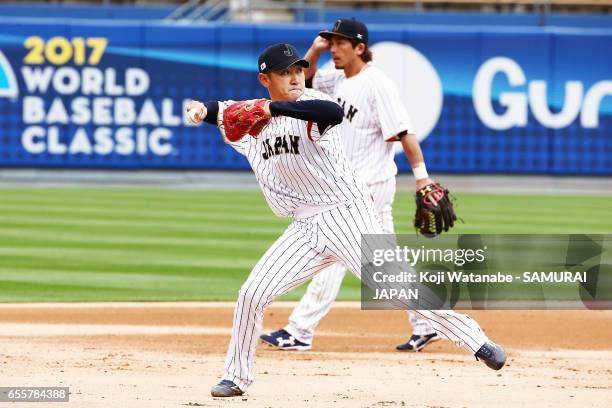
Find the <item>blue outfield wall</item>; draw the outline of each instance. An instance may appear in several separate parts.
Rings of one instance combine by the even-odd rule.
[[[224,144],[213,126],[190,127],[183,118],[184,104],[191,98],[202,100],[246,99],[267,96],[257,80],[257,56],[264,47],[280,40],[293,43],[304,53],[318,30],[327,27],[315,24],[269,26],[238,24],[178,25],[156,22],[67,21],[60,24],[38,23],[31,19],[0,22],[0,167],[17,167],[204,169],[248,169],[246,160]],[[375,62],[396,82],[419,135],[429,168],[432,172],[612,175],[612,30],[511,28],[384,26],[370,26]],[[404,156],[396,156],[401,171],[409,169]],[[322,57],[321,64],[329,63],[329,56]]]

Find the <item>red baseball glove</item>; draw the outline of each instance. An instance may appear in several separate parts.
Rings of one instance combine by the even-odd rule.
[[[271,116],[266,106],[271,102],[265,99],[252,100],[235,102],[223,111],[223,123],[225,135],[228,140],[232,142],[238,141],[247,133],[254,137],[256,137],[270,120]]]

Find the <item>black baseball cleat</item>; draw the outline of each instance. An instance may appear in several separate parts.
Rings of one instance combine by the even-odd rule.
[[[244,393],[234,382],[227,380],[222,380],[220,383],[212,387],[211,392],[212,397],[227,397],[240,396]]]
[[[280,329],[280,330],[266,334],[261,335],[260,338],[263,342],[273,347],[275,347],[281,350],[294,350],[303,351],[310,350],[312,346],[308,344],[302,342],[297,339],[284,329]]]
[[[396,350],[403,351],[413,351],[417,352],[421,350],[428,344],[435,341],[440,340],[440,337],[435,333],[425,335],[415,335],[413,334],[410,338],[408,342],[396,346]]]
[[[502,347],[488,340],[475,354],[476,359],[478,360],[482,359],[485,364],[490,368],[494,370],[500,370],[504,365],[506,361],[506,353]]]

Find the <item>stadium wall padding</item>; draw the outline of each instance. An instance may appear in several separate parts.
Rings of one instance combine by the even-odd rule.
[[[248,99],[268,96],[257,80],[257,56],[265,46],[279,41],[293,43],[304,54],[318,30],[330,28],[319,24],[264,25],[252,24],[197,24],[185,25],[156,22],[121,22],[64,20],[63,24],[16,20],[0,22],[0,167],[159,169],[248,169],[247,161],[223,143],[215,128],[205,124],[198,127],[188,126],[183,116],[184,104],[191,98],[202,100]],[[612,30],[544,28],[492,27],[370,26],[370,45],[374,48],[375,62],[396,81],[416,129],[421,129],[422,145],[430,172],[612,175]],[[409,170],[405,158],[399,153],[396,158],[401,171]],[[329,63],[329,56],[322,57],[321,64]]]

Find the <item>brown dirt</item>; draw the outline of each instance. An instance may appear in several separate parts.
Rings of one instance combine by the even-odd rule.
[[[312,352],[279,352],[261,345],[255,365],[256,381],[244,397],[231,399],[216,399],[209,396],[208,390],[219,378],[229,337],[233,310],[229,304],[163,304],[0,305],[0,376],[3,386],[71,386],[71,402],[52,406],[89,407],[177,407],[182,406],[247,407],[371,407],[390,406],[429,407],[552,406],[611,406],[612,395],[612,311],[470,311],[491,339],[505,346],[509,356],[507,367],[495,373],[448,342],[436,342],[421,353],[401,353],[393,351],[395,346],[409,337],[406,313],[398,311],[362,311],[353,303],[338,303],[320,325]],[[278,304],[268,310],[264,323],[266,331],[284,326],[291,304]]]

